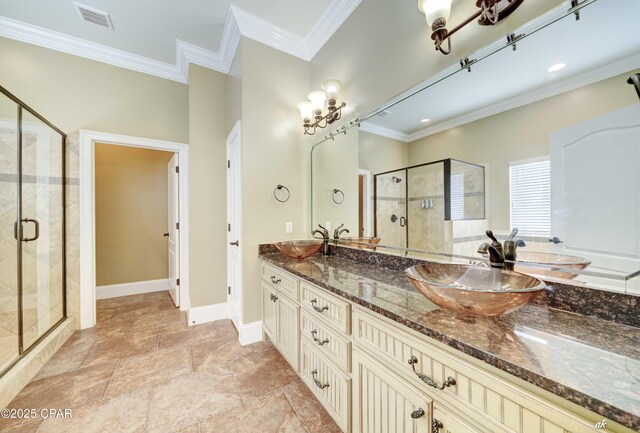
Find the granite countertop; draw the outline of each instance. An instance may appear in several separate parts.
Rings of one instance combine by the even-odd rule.
[[[625,426],[640,431],[640,328],[634,327],[537,305],[530,304],[515,312],[496,318],[460,316],[436,306],[414,289],[402,272],[373,266],[343,257],[317,255],[303,261],[292,260],[279,253],[266,253],[259,255],[263,260],[436,340]]]

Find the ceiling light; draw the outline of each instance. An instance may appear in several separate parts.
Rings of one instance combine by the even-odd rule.
[[[423,123],[426,123],[430,121],[430,119],[426,118],[425,118],[421,119],[422,124]]]
[[[451,12],[451,8],[452,0],[418,0],[418,8],[425,15],[427,24],[431,31],[431,38],[434,42],[436,50],[446,55],[451,52],[451,36],[459,30],[477,18],[480,25],[494,25],[508,16],[517,8],[522,4],[524,0],[476,0],[476,7],[479,8],[474,14],[450,30],[447,28],[449,16]],[[447,42],[447,48],[443,47],[443,42]]]
[[[562,69],[567,65],[563,63],[558,63],[551,66],[546,70],[549,72],[554,72],[558,71]]]

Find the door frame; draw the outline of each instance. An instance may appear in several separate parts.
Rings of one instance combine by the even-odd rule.
[[[188,191],[189,171],[188,144],[87,130],[79,130],[79,189],[80,193],[79,206],[80,215],[79,228],[80,262],[80,329],[86,329],[96,325],[96,261],[95,228],[95,144],[100,143],[174,152],[178,154],[180,170],[179,195],[179,217],[181,234],[179,247],[180,263],[180,310],[188,310],[190,306],[189,283],[189,201]]]
[[[240,273],[238,281],[238,293],[240,311],[238,311],[238,331],[241,335],[241,330],[243,326],[243,276],[242,257],[243,251],[242,228],[242,183],[240,178],[240,184],[238,188],[239,197],[238,208],[238,214],[240,221],[235,223],[239,225],[237,240],[239,241],[238,252],[240,259]],[[227,161],[229,160],[230,148],[231,144],[237,140],[238,154],[242,155],[241,134],[241,122],[237,121],[226,139],[226,151]],[[230,184],[229,179],[231,175],[230,170],[227,170],[227,224],[234,223],[229,220],[230,205],[229,200],[229,190]],[[226,244],[227,252],[227,287],[229,287],[230,279],[230,273],[229,246]],[[231,303],[231,294],[227,290],[227,304],[229,307],[229,317],[232,319],[233,315],[230,309]],[[227,243],[229,242],[228,233],[227,231]]]
[[[364,202],[363,211],[364,237],[369,237],[373,236],[373,176],[371,170],[358,169],[358,176],[364,176],[363,189],[363,198]]]

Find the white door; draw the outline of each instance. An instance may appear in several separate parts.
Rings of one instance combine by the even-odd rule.
[[[179,223],[178,219],[179,213],[179,180],[178,155],[176,152],[168,163],[168,257],[168,262],[170,287],[170,295],[176,307],[179,307],[179,288],[179,274]]]
[[[236,328],[240,329],[241,316],[242,270],[241,260],[242,254],[241,231],[241,193],[240,124],[238,121],[227,139],[227,219],[228,223],[227,250],[227,288],[230,317]]]
[[[551,235],[559,237],[563,242],[560,246],[568,253],[592,259],[595,265],[622,270],[636,270],[640,262],[640,171],[640,102],[556,132],[551,135],[551,206],[552,210]]]

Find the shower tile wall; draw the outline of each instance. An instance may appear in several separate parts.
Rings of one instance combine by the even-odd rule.
[[[377,231],[376,234],[381,240],[381,244],[390,246],[401,247],[406,247],[406,228],[400,225],[400,217],[406,217],[406,170],[396,172],[377,176],[376,179],[376,227]],[[393,214],[397,218],[394,223],[391,219]],[[394,180],[394,177],[400,181]]]
[[[462,202],[464,207],[463,211],[464,219],[480,219],[485,217],[485,195],[484,170],[480,167],[462,162],[451,160],[451,175],[453,179],[456,176],[462,176],[463,180],[463,198]]]
[[[445,251],[444,197],[444,167],[443,163],[438,163],[409,169],[408,191],[409,203],[408,207],[409,221],[409,248],[441,252]],[[427,200],[434,205],[429,208],[422,208],[422,200]]]

